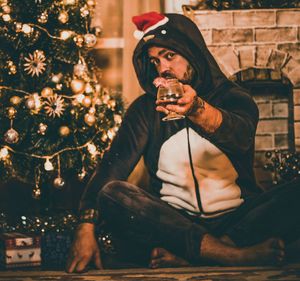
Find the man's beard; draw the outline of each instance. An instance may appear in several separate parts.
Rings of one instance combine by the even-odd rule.
[[[161,73],[161,77],[168,79],[172,79],[173,78],[178,79],[181,83],[186,84],[192,85],[191,84],[194,77],[195,72],[193,68],[190,64],[189,65],[188,63],[186,72],[184,74],[182,79],[180,79],[173,73],[169,71],[164,71],[166,72]]]

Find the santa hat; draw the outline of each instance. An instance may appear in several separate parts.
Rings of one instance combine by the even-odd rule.
[[[147,33],[152,30],[156,29],[158,27],[163,25],[167,23],[169,19],[164,15],[156,12],[147,12],[149,13],[140,14],[142,15],[132,17],[132,22],[136,25],[137,29],[134,33],[134,37],[139,40]]]

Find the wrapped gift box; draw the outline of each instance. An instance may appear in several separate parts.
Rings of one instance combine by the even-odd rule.
[[[73,234],[70,232],[65,232],[61,233],[53,232],[49,231],[42,236],[41,244],[42,252],[42,266],[46,268],[59,269],[64,269],[68,256],[69,252],[72,242],[72,238]]]
[[[13,232],[11,233],[6,233],[0,234],[0,260],[1,266],[7,268],[20,267],[24,267],[39,266],[41,263],[41,240],[39,236],[34,236],[22,234],[22,233]]]

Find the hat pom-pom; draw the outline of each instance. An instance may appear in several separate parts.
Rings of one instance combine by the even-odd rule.
[[[144,34],[144,32],[139,30],[135,30],[133,36],[134,34],[134,36],[137,40],[141,40],[143,38]]]

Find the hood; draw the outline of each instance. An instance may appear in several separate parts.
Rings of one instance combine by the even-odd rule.
[[[191,64],[195,71],[195,77],[191,84],[191,85],[197,92],[199,96],[203,97],[207,100],[209,100],[209,95],[213,92],[228,80],[222,72],[206,46],[205,42],[196,24],[187,17],[179,14],[164,14],[169,20],[168,22],[146,33],[138,43],[133,54],[133,63],[138,80],[144,91],[149,94],[156,95],[156,89],[152,81],[158,76],[155,67],[149,60],[147,50],[151,45],[168,48],[180,54]]]

